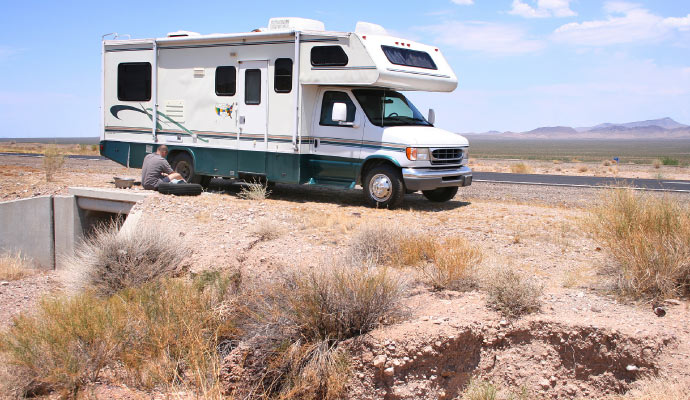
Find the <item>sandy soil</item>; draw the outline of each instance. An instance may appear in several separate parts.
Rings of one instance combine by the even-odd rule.
[[[655,165],[627,164],[617,164],[612,161],[596,163],[588,162],[565,162],[555,161],[551,162],[541,161],[508,160],[496,159],[470,159],[470,166],[473,170],[484,172],[501,172],[508,173],[512,172],[525,173],[563,175],[593,176],[627,178],[675,180],[690,180],[690,167],[658,165],[658,169]],[[527,166],[526,170],[515,169],[518,164],[523,164]]]
[[[508,266],[536,277],[546,288],[541,312],[518,320],[506,320],[487,308],[483,290],[464,293],[451,291],[434,292],[411,271],[403,270],[413,283],[404,304],[408,311],[404,319],[345,344],[353,357],[354,374],[349,395],[353,399],[431,399],[456,397],[472,376],[479,376],[510,387],[524,387],[537,398],[600,398],[608,394],[627,390],[632,382],[648,373],[668,374],[673,380],[690,381],[690,344],[689,309],[687,301],[666,303],[667,315],[659,319],[647,303],[627,303],[607,293],[607,278],[598,272],[613,261],[581,228],[580,222],[587,214],[586,207],[598,198],[599,190],[477,183],[460,191],[455,200],[440,205],[427,202],[420,194],[407,195],[404,210],[378,210],[365,207],[360,190],[342,191],[277,184],[267,200],[261,202],[238,199],[239,185],[219,185],[197,197],[174,197],[155,193],[135,207],[141,211],[143,220],[159,220],[177,229],[181,239],[194,245],[195,270],[240,268],[246,274],[264,275],[295,266],[317,268],[345,253],[353,236],[364,226],[400,224],[436,237],[462,236],[481,249],[486,258],[480,266],[486,280],[496,268]],[[108,161],[69,160],[54,182],[46,183],[40,171],[40,158],[0,157],[0,169],[4,172],[0,188],[1,201],[46,194],[66,193],[68,186],[112,187],[112,176],[138,177],[139,170],[128,170]],[[0,286],[0,327],[7,327],[19,311],[30,311],[41,296],[61,290],[55,271]],[[95,386],[96,397],[136,398],[142,395],[122,387]],[[255,232],[264,223],[280,233],[276,240],[258,241]]]

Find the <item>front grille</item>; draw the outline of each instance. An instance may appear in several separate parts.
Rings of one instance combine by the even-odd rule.
[[[434,165],[455,164],[459,164],[461,161],[463,156],[463,152],[461,148],[439,148],[435,149],[431,149],[431,164]]]

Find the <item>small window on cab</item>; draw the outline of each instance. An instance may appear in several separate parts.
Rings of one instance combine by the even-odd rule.
[[[118,63],[117,90],[118,101],[151,101],[151,72],[152,74],[151,64],[147,62],[134,62],[130,63]]]
[[[311,49],[311,62],[312,66],[344,66],[348,64],[349,60],[345,52],[342,47],[337,45],[335,46],[316,46]]]
[[[233,66],[220,66],[216,68],[215,79],[215,89],[216,95],[221,96],[234,96],[236,93],[236,68]]]
[[[274,88],[275,92],[280,93],[290,93],[292,88],[292,77],[293,63],[292,59],[288,58],[279,58],[275,60],[274,73]]]
[[[320,125],[327,126],[343,126],[332,120],[333,103],[345,103],[347,110],[347,118],[345,122],[354,122],[356,109],[354,104],[347,93],[338,91],[328,91],[324,93],[322,102],[320,118]]]

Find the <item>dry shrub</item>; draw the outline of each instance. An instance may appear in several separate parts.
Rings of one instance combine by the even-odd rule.
[[[588,167],[583,165],[583,166],[578,167],[578,172],[583,173],[588,171]]]
[[[690,389],[690,383],[674,379],[659,377],[649,377],[640,380],[634,383],[633,388],[624,395],[615,395],[607,398],[607,400],[686,400]]]
[[[422,271],[434,289],[439,290],[445,289],[464,290],[473,288],[476,284],[476,266],[482,261],[482,254],[480,250],[475,247],[463,238],[457,237],[448,239],[442,243],[437,245],[433,258],[433,262],[424,266]]]
[[[177,276],[188,269],[191,253],[189,246],[172,229],[162,225],[141,223],[134,229],[118,231],[117,225],[104,225],[96,228],[93,234],[82,242],[75,251],[75,256],[67,260],[63,276],[69,288],[79,290],[88,288],[101,295],[110,295],[124,288],[139,286],[165,276]]]
[[[514,270],[505,267],[498,270],[487,282],[488,302],[490,307],[500,312],[507,317],[517,317],[526,314],[538,311],[540,308],[540,298],[543,292],[543,287],[534,279]]]
[[[0,334],[0,348],[11,366],[12,373],[23,378],[15,389],[21,395],[39,394],[54,390],[64,394],[75,393],[87,383],[96,381],[106,368],[117,380],[127,382],[141,388],[151,388],[163,385],[188,387],[204,397],[220,392],[217,380],[217,374],[220,361],[217,349],[224,339],[236,335],[237,331],[232,314],[223,305],[236,290],[237,278],[220,274],[193,281],[165,280],[121,291],[115,296],[103,297],[91,292],[80,293],[72,297],[44,299],[35,313],[19,315],[8,331]]]
[[[533,398],[523,386],[516,391],[511,388],[505,388],[488,381],[472,379],[467,386],[461,395],[460,400],[529,400]]]
[[[429,262],[435,259],[439,249],[437,241],[428,235],[416,232],[410,232],[398,238],[392,239],[397,241],[395,252],[391,256],[391,264],[397,266],[417,266],[423,262]]]
[[[271,192],[268,188],[266,184],[258,181],[252,181],[243,186],[237,196],[245,200],[259,201],[263,201],[269,196]]]
[[[266,241],[275,239],[279,237],[283,234],[284,230],[282,225],[277,221],[273,219],[264,218],[257,221],[250,229],[252,234],[257,237],[258,241]]]
[[[36,272],[29,266],[29,261],[18,252],[16,253],[7,252],[0,255],[0,281],[9,281],[18,280],[32,275]]]
[[[560,160],[555,159],[551,161],[554,163],[552,164],[560,164],[563,162]]]
[[[64,156],[61,151],[57,146],[53,145],[48,145],[45,149],[44,153],[43,164],[46,180],[48,182],[52,181],[55,173],[63,166],[64,162]]]
[[[316,215],[312,214],[308,214],[306,219],[307,227],[333,229],[337,229],[343,233],[349,232],[359,224],[358,220],[351,216],[345,214],[344,212],[338,211],[334,212],[328,212],[324,214],[320,214]]]
[[[274,282],[259,284],[251,296],[244,296],[249,299],[245,309],[251,310],[249,320],[246,325],[251,333],[246,339],[261,357],[258,364],[266,367],[254,377],[258,391],[279,398],[309,398],[313,399],[336,398],[342,394],[349,375],[349,365],[347,358],[337,346],[342,341],[370,331],[385,321],[397,317],[400,312],[400,303],[406,284],[395,272],[382,267],[340,265],[328,268],[289,273]]]
[[[378,265],[382,265],[391,263],[395,257],[400,257],[397,255],[400,247],[400,241],[407,236],[402,228],[396,225],[388,226],[364,225],[353,238],[350,249],[349,258],[353,264],[359,264],[370,263]]]
[[[662,163],[662,161],[658,159],[654,159],[656,160],[653,160],[653,166],[655,169],[659,169],[661,167]]]
[[[587,226],[594,237],[608,249],[616,261],[615,273],[619,278],[619,288],[623,293],[636,297],[667,297],[687,294],[690,288],[690,206],[667,195],[660,196],[636,193],[631,189],[614,189],[606,192],[598,205],[593,208]]]
[[[609,160],[604,160],[602,164],[604,166],[611,166],[611,161]]]
[[[510,167],[511,172],[513,173],[530,174],[534,172],[532,167],[525,163],[520,162],[522,163],[512,164]]]

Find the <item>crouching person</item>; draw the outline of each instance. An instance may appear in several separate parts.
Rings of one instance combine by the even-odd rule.
[[[166,159],[168,153],[168,149],[166,145],[162,145],[157,148],[155,153],[148,154],[144,159],[142,167],[142,185],[144,189],[151,190],[157,190],[159,185],[162,183],[184,183],[185,181],[181,175],[173,170]]]

